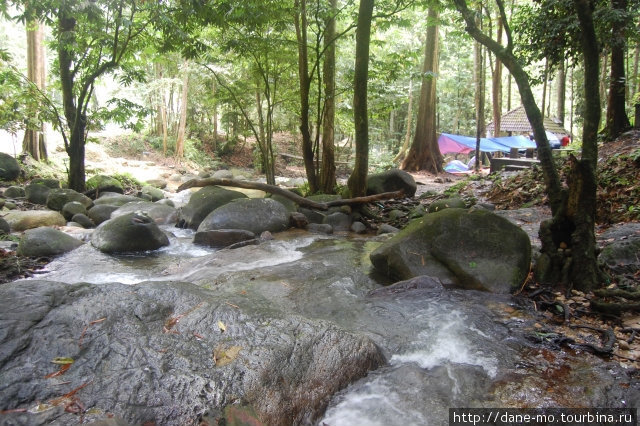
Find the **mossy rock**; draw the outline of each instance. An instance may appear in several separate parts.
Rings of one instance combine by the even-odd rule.
[[[89,190],[95,189],[101,192],[113,192],[122,194],[124,191],[122,184],[120,181],[113,177],[105,175],[95,175],[86,181],[86,188]]]

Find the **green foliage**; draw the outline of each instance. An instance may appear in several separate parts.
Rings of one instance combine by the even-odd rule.
[[[125,190],[125,192],[129,192],[136,191],[142,189],[143,183],[141,182],[128,172],[121,173],[116,173],[111,176],[120,182]]]

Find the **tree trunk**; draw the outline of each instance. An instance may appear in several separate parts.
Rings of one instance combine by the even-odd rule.
[[[443,159],[438,146],[436,130],[436,85],[438,69],[438,11],[431,6],[428,11],[428,24],[426,38],[420,101],[418,109],[418,115],[413,142],[401,167],[404,170],[414,171],[423,170],[436,174],[443,172],[442,163]]]
[[[304,164],[310,192],[314,193],[318,191],[318,185],[316,169],[314,159],[313,143],[311,138],[309,112],[310,104],[310,91],[311,79],[309,75],[307,36],[306,0],[296,0],[295,5],[296,9],[295,22],[296,32],[298,47],[298,63],[300,90],[300,128],[302,139],[302,151]]]
[[[336,176],[334,134],[335,106],[335,46],[336,28],[335,11],[337,8],[337,0],[330,0],[331,17],[327,18],[325,24],[324,47],[323,78],[324,76],[324,111],[322,135],[322,165],[320,177],[320,190],[325,193],[333,193],[336,185]]]
[[[564,60],[560,63],[558,70],[557,81],[557,101],[556,105],[557,117],[561,124],[564,126],[565,116],[565,106],[566,78],[565,65]]]
[[[412,79],[410,79],[409,84],[408,104],[407,109],[407,119],[406,130],[403,144],[400,150],[396,156],[393,160],[394,163],[402,162],[406,155],[406,153],[409,148],[411,140],[412,113],[413,95],[413,88]]]
[[[27,77],[40,91],[44,91],[45,87],[45,53],[43,41],[43,26],[36,22],[32,22],[27,25]],[[39,129],[26,129],[23,142],[23,151],[29,154],[37,161],[43,161],[47,159],[47,154],[44,130],[44,126],[41,124]]]
[[[212,84],[212,94],[214,99],[213,122],[213,145],[212,147],[215,153],[218,145],[218,111],[217,88],[217,84],[215,79],[213,79]]]
[[[502,109],[502,61],[496,56],[495,67],[492,77],[492,105],[494,129],[494,136],[499,138],[500,134]],[[502,19],[498,16],[498,21],[497,36],[496,40],[498,44],[502,45],[502,36],[503,30]]]
[[[482,45],[477,41],[474,45],[474,72],[475,94],[474,100],[476,115],[476,138],[475,159],[475,163],[474,167],[476,171],[480,171],[482,154],[480,150],[480,140],[483,135],[484,123],[484,64],[482,52]],[[476,19],[476,23],[481,30],[482,28],[482,15],[481,4],[478,4]],[[497,61],[499,59],[496,55]]]
[[[613,20],[612,29],[611,56],[611,62],[609,86],[609,91],[607,101],[607,110],[605,130],[603,132],[607,140],[614,140],[622,133],[630,128],[630,123],[626,111],[626,79],[625,75],[626,21],[618,20]],[[611,0],[611,9],[623,15],[627,10],[627,0]]]
[[[184,149],[186,126],[188,99],[189,68],[189,62],[185,60],[182,72],[183,72],[183,77],[180,108],[180,118],[176,142],[175,157],[181,160],[184,156]]]
[[[545,65],[543,81],[542,103],[542,108],[541,110],[543,119],[547,116],[546,111],[547,92],[548,82],[548,71],[549,67],[548,63],[548,59],[545,59]]]
[[[374,0],[360,0],[357,26],[356,31],[356,45],[354,75],[354,102],[353,106],[354,112],[355,138],[356,149],[354,170],[348,180],[348,186],[352,197],[358,197],[366,194],[366,182],[368,170],[368,151],[369,147],[368,134],[367,89],[369,54],[370,34]]]

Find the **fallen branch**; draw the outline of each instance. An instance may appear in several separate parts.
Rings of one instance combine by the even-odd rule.
[[[219,186],[225,186],[249,189],[261,190],[273,194],[280,195],[293,201],[301,206],[319,210],[327,210],[331,207],[347,205],[354,205],[395,198],[401,198],[405,195],[403,190],[393,192],[389,192],[368,196],[336,200],[324,203],[316,202],[300,196],[289,190],[272,185],[256,182],[250,182],[231,179],[208,178],[204,179],[193,179],[186,182],[179,186],[177,190],[179,192],[192,187]]]

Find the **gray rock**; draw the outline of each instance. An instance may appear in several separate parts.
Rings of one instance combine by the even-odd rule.
[[[141,194],[144,195],[148,195],[153,202],[158,201],[164,198],[165,198],[164,193],[161,189],[151,186],[143,186],[141,189]]]
[[[146,182],[147,185],[155,187],[155,188],[164,189],[167,187],[167,183],[165,180],[161,179],[151,179]]]
[[[307,227],[307,231],[318,234],[326,234],[328,235],[333,233],[333,228],[332,226],[328,224],[324,224],[310,223]]]
[[[8,234],[11,232],[9,223],[2,217],[0,217],[0,232],[5,233],[3,234]]]
[[[640,223],[624,223],[615,225],[603,233],[599,238],[603,243],[603,247],[598,259],[600,265],[616,274],[634,274],[640,270]]]
[[[95,206],[96,205],[106,204],[116,206],[121,206],[128,203],[141,201],[141,199],[137,197],[129,195],[117,194],[119,193],[106,192],[94,201]]]
[[[85,208],[89,208],[93,205],[93,201],[88,197],[72,189],[53,189],[48,193],[46,205],[51,210],[61,211],[65,204],[74,201],[81,203]]]
[[[331,225],[334,231],[341,232],[348,232],[351,227],[351,219],[349,215],[340,212],[336,212],[330,214],[325,217],[324,223]]]
[[[80,246],[83,242],[63,232],[50,227],[40,227],[25,231],[22,236],[18,245],[17,254],[22,256],[37,257],[46,257],[55,256],[66,253]]]
[[[391,225],[387,224],[383,224],[379,226],[377,233],[377,235],[396,233],[400,231],[399,229]]]
[[[307,218],[304,214],[297,212],[294,212],[290,213],[290,226],[295,228],[304,229],[305,229],[309,222]]]
[[[449,208],[413,221],[405,228],[373,252],[370,257],[373,264],[377,270],[393,279],[404,280],[420,275],[426,275],[438,278],[445,283],[452,283],[464,288],[490,291],[496,293],[508,293],[518,288],[526,278],[530,269],[531,253],[531,246],[528,234],[506,219],[485,210],[469,211],[465,209]]]
[[[59,180],[52,178],[35,178],[29,183],[34,184],[41,184],[46,186],[50,188],[51,189],[57,189],[61,188],[61,184]]]
[[[185,228],[190,228],[196,230],[207,215],[217,208],[222,206],[237,198],[247,198],[245,194],[237,191],[228,190],[217,186],[208,186],[203,188],[192,194],[187,204],[183,206],[180,212],[180,216],[178,222],[178,227]]]
[[[111,213],[111,218],[113,218],[135,212],[139,212],[151,218],[156,224],[175,224],[178,216],[178,211],[173,207],[167,205],[145,201],[139,201],[126,204]]]
[[[204,219],[198,228],[198,232],[211,230],[226,229],[240,229],[250,231],[258,235],[264,231],[279,232],[288,228],[289,224],[289,213],[283,205],[276,201],[269,199],[245,199],[237,199],[214,210]]]
[[[88,210],[87,215],[92,221],[95,225],[99,225],[104,222],[111,218],[111,214],[120,207],[116,205],[102,204],[95,204],[92,208]]]
[[[215,172],[214,172],[212,176],[213,178],[220,179],[233,179],[233,174],[231,171],[227,170],[219,170]]]
[[[419,218],[427,214],[427,212],[424,206],[425,205],[420,204],[415,207],[409,212],[409,218],[412,219]]]
[[[350,230],[355,233],[359,234],[363,234],[367,232],[367,228],[362,222],[356,221],[351,224]]]
[[[156,203],[169,206],[171,207],[175,207],[175,203],[172,200],[165,198],[156,202]]]
[[[15,180],[20,175],[21,169],[17,160],[12,156],[6,153],[0,152],[0,180],[9,181]]]
[[[76,201],[67,202],[63,207],[61,212],[63,216],[64,216],[66,220],[72,220],[73,216],[80,213],[86,215],[87,211],[86,207],[81,203]]]
[[[194,235],[194,244],[202,245],[214,248],[224,248],[242,242],[255,239],[256,237],[253,232],[237,229],[222,229],[218,230],[199,231]]]
[[[367,195],[373,195],[388,192],[394,192],[400,190],[404,190],[405,197],[413,197],[417,189],[417,185],[413,177],[407,172],[397,169],[392,169],[381,173],[369,175],[367,177]]]
[[[12,210],[17,209],[17,205],[13,202],[9,201],[6,201],[3,207],[8,210]]]
[[[28,201],[34,204],[42,205],[46,205],[48,195],[51,190],[49,187],[41,183],[33,183],[33,182],[25,187],[25,195]]]
[[[451,208],[466,208],[466,204],[461,198],[457,197],[454,197],[435,201],[429,205],[428,212],[431,213],[440,211],[444,209]]]
[[[301,208],[303,207],[299,208],[299,212],[305,215],[307,219],[310,223],[323,224],[326,217],[326,214],[323,213],[318,211],[309,209],[307,208]]]
[[[290,212],[296,212],[298,209],[298,205],[292,200],[281,195],[277,194],[274,194],[269,197],[270,198],[280,203]]]
[[[94,222],[87,216],[85,214],[79,213],[74,215],[71,219],[74,222],[86,229],[90,229],[95,227],[96,226]]]
[[[86,182],[86,188],[89,190],[96,189],[98,193],[109,192],[124,194],[124,190],[121,182],[113,177],[104,175],[96,175],[89,178]]]
[[[100,224],[93,233],[91,237],[91,241],[92,245],[101,251],[107,253],[119,253],[136,252],[154,250],[170,244],[168,238],[152,219],[145,215],[134,213],[130,213],[125,215],[114,218]]]
[[[26,193],[24,188],[20,186],[18,186],[12,185],[14,186],[10,186],[4,191],[3,196],[7,198],[21,198],[26,196]]]
[[[13,232],[19,232],[44,226],[63,226],[67,223],[65,219],[58,211],[44,210],[37,210],[21,211],[15,210],[4,214],[4,218],[9,224]]]
[[[276,306],[264,307],[264,299],[245,295],[232,298],[185,282],[145,282],[133,286],[115,283],[101,285],[64,283],[33,280],[0,285],[0,345],[3,349],[0,353],[0,410],[32,408],[40,402],[52,401],[72,389],[85,410],[84,421],[108,421],[111,416],[123,419],[129,424],[187,425],[196,424],[208,413],[222,413],[225,408],[241,401],[266,425],[315,424],[336,392],[384,363],[380,350],[369,338],[347,332],[328,321],[307,319],[279,311]],[[78,416],[60,407],[34,413],[20,412],[2,413],[4,424],[78,424]],[[76,360],[61,378],[43,379],[60,368],[50,360],[62,356]],[[58,381],[70,382],[62,391]]]

